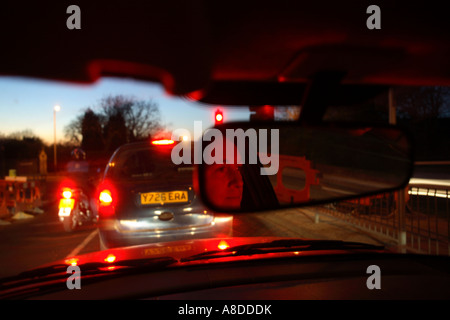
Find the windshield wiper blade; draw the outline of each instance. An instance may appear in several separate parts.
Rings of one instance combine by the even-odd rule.
[[[6,299],[29,295],[50,290],[58,290],[65,289],[66,285],[65,281],[69,275],[66,271],[70,265],[66,264],[56,264],[50,266],[35,269],[23,272],[17,275],[0,279],[0,299]],[[171,257],[162,257],[158,258],[121,260],[113,263],[99,262],[91,262],[79,265],[81,271],[84,277],[88,278],[90,282],[100,281],[106,277],[119,276],[136,273],[158,271],[178,262],[179,261]]]
[[[159,258],[139,259],[120,260],[113,263],[105,262],[90,262],[78,265],[83,273],[89,272],[90,274],[103,273],[105,268],[112,267],[130,267],[126,269],[135,268],[133,269],[142,268],[161,268],[178,262],[179,261],[171,257],[157,257]],[[48,266],[34,269],[22,272],[16,275],[1,279],[0,280],[0,285],[10,282],[30,279],[38,281],[42,278],[49,277],[67,277],[67,268],[71,265],[67,264],[56,264]],[[120,271],[125,269],[116,269]]]
[[[222,250],[217,250],[205,252],[181,259],[180,262],[185,262],[206,259],[236,256],[260,254],[299,251],[339,250],[383,250],[385,246],[379,246],[365,243],[355,242],[350,242],[338,240],[315,240],[293,239],[283,239],[279,240],[275,240],[271,242],[267,242],[241,245],[232,247]]]

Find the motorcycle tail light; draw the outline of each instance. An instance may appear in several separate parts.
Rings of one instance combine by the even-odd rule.
[[[63,198],[68,199],[70,199],[72,196],[72,190],[70,189],[63,189],[62,194]]]

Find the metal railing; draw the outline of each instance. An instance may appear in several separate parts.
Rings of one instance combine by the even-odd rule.
[[[396,243],[399,251],[441,255],[450,255],[450,185],[441,184],[437,185],[411,183],[406,190],[348,201],[342,201],[321,207],[320,210],[344,220],[349,223],[375,234],[387,237]]]
[[[449,239],[450,229],[450,186],[436,185],[422,185],[416,184],[410,186],[408,192],[409,196],[409,200],[406,204],[407,214],[407,223],[406,227],[410,242],[408,246],[421,252],[450,255],[450,243]]]

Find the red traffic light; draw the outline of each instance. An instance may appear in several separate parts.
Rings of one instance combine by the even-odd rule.
[[[214,116],[215,121],[215,125],[222,124],[223,122],[223,112],[219,109],[218,108],[215,112],[215,118]]]

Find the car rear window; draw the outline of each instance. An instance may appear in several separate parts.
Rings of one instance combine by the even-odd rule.
[[[167,179],[172,180],[174,179],[185,182],[192,182],[192,176],[193,166],[188,164],[175,165],[172,161],[171,156],[171,148],[148,147],[146,148],[118,151],[109,164],[106,173],[106,177],[111,179],[130,180],[156,180]]]

